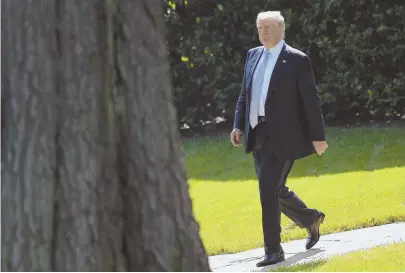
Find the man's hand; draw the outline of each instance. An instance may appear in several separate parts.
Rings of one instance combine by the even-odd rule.
[[[230,135],[231,137],[231,143],[232,141],[233,146],[238,147],[240,146],[240,137],[242,133],[240,129],[235,128],[235,130],[234,128]]]
[[[328,145],[326,141],[313,141],[313,145],[315,149],[317,154],[320,155],[321,155],[325,152],[328,147]]]

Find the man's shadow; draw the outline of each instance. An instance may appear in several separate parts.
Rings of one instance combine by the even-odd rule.
[[[318,254],[324,252],[324,250],[316,248],[314,248],[303,252],[299,252],[288,258],[282,262],[272,265],[266,266],[258,270],[254,270],[254,271],[259,272],[267,272],[272,269],[274,269],[280,267],[284,267],[289,266],[298,262],[304,259],[310,258],[310,257]]]

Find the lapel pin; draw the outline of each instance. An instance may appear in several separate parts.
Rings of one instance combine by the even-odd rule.
[[[283,63],[286,63],[286,60],[283,60]]]

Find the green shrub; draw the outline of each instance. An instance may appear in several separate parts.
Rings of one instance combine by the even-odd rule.
[[[266,2],[255,0],[234,0],[224,1],[200,0],[198,1],[168,1],[165,15],[168,27],[168,38],[170,59],[174,89],[174,98],[180,121],[189,125],[201,125],[202,121],[211,120],[218,116],[232,119],[235,105],[240,88],[246,54],[250,48],[260,45],[256,32],[255,19],[258,12],[265,10],[280,10],[286,21],[286,42],[301,50],[310,56],[314,69],[326,119],[346,121],[358,119],[378,119],[386,117],[399,117],[405,107],[405,76],[403,67],[405,62],[405,5],[379,1],[336,0],[332,1],[314,0],[305,0],[295,1],[277,0]]]

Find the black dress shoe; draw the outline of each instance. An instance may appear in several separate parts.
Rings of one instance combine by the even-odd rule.
[[[307,229],[308,233],[308,237],[306,242],[306,246],[305,246],[307,250],[313,247],[319,240],[320,236],[319,229],[320,225],[324,222],[325,216],[325,214],[321,212],[320,212],[318,217],[316,221],[308,228]]]
[[[256,264],[257,267],[263,267],[265,266],[275,264],[284,261],[285,259],[284,251],[280,248],[280,249],[278,252],[269,254],[265,254],[264,260],[261,261]]]

